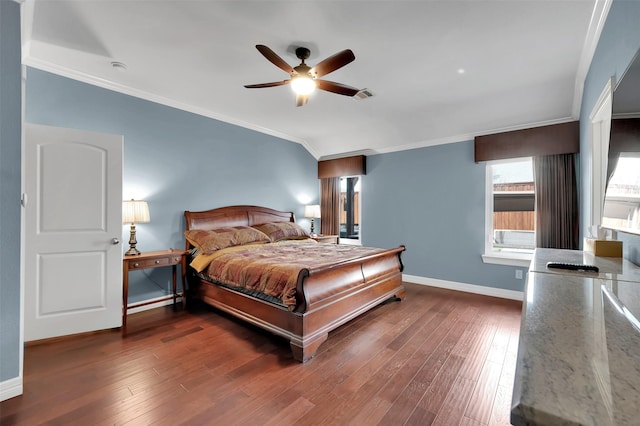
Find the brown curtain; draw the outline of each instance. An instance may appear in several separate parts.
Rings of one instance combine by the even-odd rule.
[[[333,177],[331,178],[324,178],[320,179],[321,183],[321,195],[320,199],[321,213],[321,234],[328,235],[339,235],[340,233],[339,213],[340,199],[340,177]]]
[[[536,246],[542,248],[579,249],[579,228],[576,175],[574,154],[560,154],[534,157],[534,174],[536,198]]]

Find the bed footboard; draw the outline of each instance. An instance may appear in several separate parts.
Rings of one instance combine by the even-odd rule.
[[[296,359],[304,363],[313,357],[322,343],[326,340],[329,332],[390,298],[400,300],[405,297],[405,290],[402,281],[402,271],[401,252],[405,250],[404,245],[384,252],[325,268],[309,271],[307,277],[299,282],[298,293],[304,295],[304,300],[298,305],[298,310],[302,310],[303,330],[300,340],[294,339],[290,340],[292,350]]]

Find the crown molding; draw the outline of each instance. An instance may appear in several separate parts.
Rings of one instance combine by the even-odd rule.
[[[571,116],[557,119],[531,123],[527,123],[519,125],[485,130],[477,133],[464,134],[443,138],[427,140],[386,149],[382,149],[375,151],[376,154],[397,152],[434,146],[467,141],[473,141],[475,137],[491,134],[514,131],[564,123],[577,120]]]
[[[299,138],[265,127],[260,126],[219,114],[206,109],[197,107],[172,99],[123,85],[85,73],[32,57],[28,55],[28,42],[23,45],[23,64],[30,67],[95,86],[123,94],[196,114],[219,121],[234,125],[265,134],[287,141],[300,144],[317,160],[320,155],[312,149],[306,140]],[[26,56],[24,53],[26,49]]]
[[[588,72],[600,37],[613,0],[595,0],[591,18],[579,62],[574,85],[574,94],[572,110],[572,116],[577,119],[580,115],[585,80]]]

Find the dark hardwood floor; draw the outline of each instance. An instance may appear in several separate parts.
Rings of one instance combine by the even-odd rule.
[[[187,311],[159,308],[129,316],[127,337],[115,330],[66,338],[26,347],[24,365],[24,395],[0,403],[0,425],[47,425],[177,425],[258,425],[375,425],[508,425],[520,321],[521,302],[512,301],[407,284],[407,298],[401,302],[387,302],[332,332],[314,359],[304,365],[293,360],[287,342],[201,305]]]

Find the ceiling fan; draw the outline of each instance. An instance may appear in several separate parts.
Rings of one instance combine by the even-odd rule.
[[[297,57],[301,60],[301,64],[295,67],[292,67],[268,47],[264,45],[256,45],[257,49],[265,58],[278,67],[290,74],[291,79],[275,82],[246,85],[243,87],[250,88],[259,88],[272,87],[290,84],[296,95],[296,106],[302,106],[306,104],[309,96],[316,88],[327,91],[347,96],[355,96],[360,90],[340,83],[317,79],[328,74],[348,64],[354,60],[355,56],[351,50],[347,49],[337,53],[332,56],[325,59],[313,67],[309,67],[304,61],[309,58],[310,53],[309,49],[302,47],[296,48],[295,52]]]

